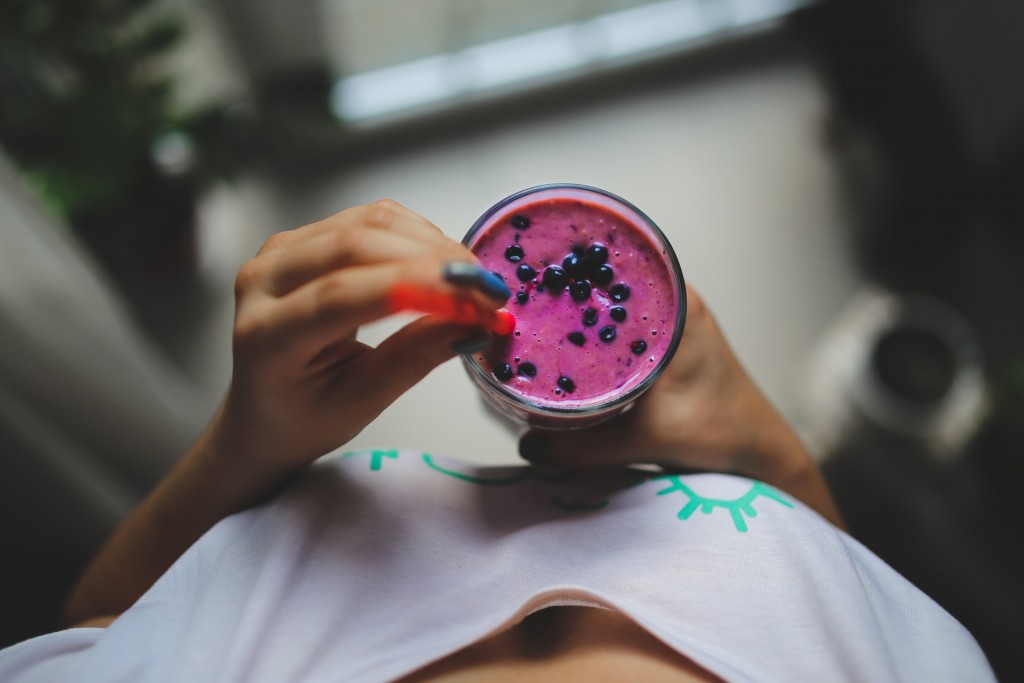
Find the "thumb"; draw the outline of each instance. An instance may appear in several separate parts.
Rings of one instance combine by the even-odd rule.
[[[598,425],[585,429],[560,431],[533,429],[524,434],[519,443],[519,450],[521,457],[536,464],[550,464],[576,468],[604,467],[646,462],[644,431],[640,426],[639,412],[631,409],[625,413]]]
[[[452,323],[435,316],[426,316],[406,325],[368,352],[357,368],[353,368],[352,385],[361,388],[364,399],[375,415],[381,412],[438,366],[461,353],[472,353],[481,350],[491,343],[492,335],[483,327]]]

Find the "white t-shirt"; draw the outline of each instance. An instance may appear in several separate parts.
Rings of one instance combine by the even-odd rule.
[[[631,469],[577,474],[530,467],[477,468],[415,451],[365,451],[340,455],[311,469],[276,500],[225,519],[190,548],[142,598],[107,629],[72,629],[39,637],[0,651],[0,680],[6,682],[210,682],[387,681],[410,672],[513,625],[532,611],[556,604],[590,604],[617,609],[672,648],[729,681],[994,681],[980,647],[957,621],[860,544],[791,497],[761,483],[726,475],[657,476]]]

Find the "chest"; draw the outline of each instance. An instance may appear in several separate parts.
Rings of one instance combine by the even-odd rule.
[[[657,683],[707,683],[721,680],[668,647],[634,622],[618,612],[588,607],[550,607],[531,614],[512,628],[471,645],[405,677],[401,683],[455,683],[484,680],[495,681],[527,680],[540,682],[573,680],[602,681],[642,680]]]

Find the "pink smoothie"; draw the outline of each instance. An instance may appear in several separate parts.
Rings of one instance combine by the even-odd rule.
[[[507,391],[539,406],[567,409],[593,406],[621,396],[643,383],[677,345],[676,328],[682,325],[681,277],[673,277],[674,258],[669,249],[652,241],[649,228],[637,226],[636,219],[610,205],[582,198],[550,197],[516,204],[494,215],[469,245],[485,267],[501,275],[514,293],[506,306],[516,316],[516,331],[474,358]]]

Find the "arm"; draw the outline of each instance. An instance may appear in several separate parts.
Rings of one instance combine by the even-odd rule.
[[[99,618],[96,624],[103,624],[132,604],[196,540],[221,519],[254,503],[271,493],[291,476],[297,468],[285,466],[261,466],[245,461],[241,450],[232,446],[230,437],[221,436],[220,413],[210,426],[158,486],[122,524],[93,560],[73,592],[65,608],[62,620],[68,626]]]
[[[690,288],[685,334],[678,350],[662,377],[628,412],[591,429],[565,432],[529,431],[522,439],[519,450],[526,460],[580,467],[618,465],[639,462],[655,463],[671,469],[730,472],[757,479],[792,494],[842,529],[844,524],[822,474],[796,434],[763,395],[739,363],[701,297]]]
[[[462,267],[454,277],[446,264],[476,261],[469,251],[420,217],[390,201],[347,210],[327,220],[271,237],[254,259],[243,265],[237,277],[232,379],[226,398],[202,435],[166,477],[111,537],[84,573],[66,605],[62,621],[68,625],[88,620],[97,623],[128,608],[202,535],[223,518],[267,498],[316,458],[348,442],[399,396],[439,364],[461,352],[479,350],[490,338],[483,328],[452,323],[430,316],[412,322],[374,348],[355,340],[359,326],[390,314],[388,292],[399,282],[467,299],[482,310],[494,310],[504,302],[508,292],[484,273],[474,281]]]

